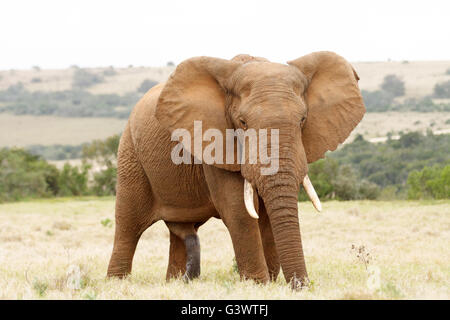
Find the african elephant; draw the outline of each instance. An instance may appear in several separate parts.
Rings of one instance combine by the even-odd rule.
[[[131,272],[133,255],[141,234],[156,221],[164,220],[170,232],[170,249],[166,279],[183,275],[186,281],[200,275],[200,247],[197,229],[211,217],[222,219],[230,234],[241,278],[265,282],[276,279],[281,266],[285,279],[294,288],[302,288],[308,280],[299,225],[297,195],[302,182],[316,207],[320,210],[320,203],[307,176],[308,164],[322,158],[326,151],[336,149],[348,136],[364,115],[365,109],[358,84],[358,75],[346,60],[333,52],[314,52],[284,64],[274,63],[262,58],[240,55],[230,60],[208,57],[197,57],[186,60],[177,66],[168,81],[150,89],[134,108],[121,138],[118,155],[115,240],[107,275],[123,277]],[[194,136],[194,121],[201,121],[204,129],[214,128],[225,134],[226,129],[278,129],[278,170],[275,174],[262,175],[260,170],[263,166],[259,158],[256,163],[243,162],[207,163],[196,161],[198,150],[183,139],[183,145],[194,162],[175,164],[171,159],[171,152],[178,142],[171,139],[175,130],[182,127]],[[242,156],[245,161],[248,156],[247,150]]]

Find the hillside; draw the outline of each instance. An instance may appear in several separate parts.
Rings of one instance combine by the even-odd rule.
[[[446,70],[450,67],[450,60],[448,61],[421,61],[399,62],[394,61],[382,62],[353,62],[352,64],[360,77],[360,88],[364,90],[376,90],[387,74],[394,74],[398,76],[405,82],[405,98],[425,96],[432,93],[433,87],[437,83],[450,80],[450,75],[446,74]],[[0,71],[0,90],[6,89],[11,85],[22,82],[27,90],[34,91],[58,91],[71,89],[72,79],[75,68],[69,68],[60,70],[6,70]],[[175,67],[142,67],[114,68],[115,74],[105,77],[105,81],[90,87],[88,91],[95,94],[115,93],[122,94],[136,90],[144,79],[151,79],[160,82],[166,80]],[[101,74],[110,68],[93,68],[88,70],[96,74]],[[41,82],[33,82],[33,78],[40,78]]]
[[[26,101],[33,101],[33,94],[39,94],[42,102],[55,97],[44,95],[65,90],[72,92],[74,74],[81,69],[102,79],[82,89],[88,94],[79,98],[85,99],[83,109],[84,114],[71,115],[69,110],[64,117],[59,113],[35,113],[46,115],[35,116],[29,109],[16,114],[0,112],[0,146],[25,146],[35,144],[49,145],[54,144],[78,144],[104,138],[113,134],[121,132],[126,123],[127,115],[134,102],[144,93],[136,92],[144,80],[148,79],[158,82],[164,81],[176,67],[161,67],[97,68],[83,69],[76,67],[59,70],[42,70],[37,67],[27,70],[0,70],[0,91],[5,91],[11,86],[22,84],[25,91],[29,93]],[[397,102],[412,98],[419,98],[432,94],[435,85],[450,80],[450,75],[445,73],[450,67],[450,61],[423,61],[391,62],[358,62],[352,63],[361,78],[360,83],[361,90],[376,91],[387,74],[395,74],[405,82],[405,95],[396,99]],[[370,139],[387,136],[387,134],[419,130],[423,132],[429,129],[440,131],[450,130],[450,112],[393,112],[375,112],[367,113],[352,135],[361,134]],[[114,95],[117,107],[101,103],[108,99],[106,95]],[[68,95],[66,99],[79,97]],[[42,106],[40,101],[36,107]],[[92,110],[99,110],[93,114]]]

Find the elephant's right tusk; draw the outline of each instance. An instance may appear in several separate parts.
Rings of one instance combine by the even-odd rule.
[[[304,178],[303,183],[304,188],[317,211],[321,212],[322,208],[320,200],[307,174]]]
[[[259,219],[259,217],[255,209],[254,204],[253,188],[251,184],[245,178],[244,185],[244,202],[248,213],[252,218]]]

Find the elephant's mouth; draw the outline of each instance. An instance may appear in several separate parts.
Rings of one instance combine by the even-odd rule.
[[[252,185],[246,178],[244,181],[244,200],[245,206],[249,215],[253,218],[258,219],[259,217],[256,211],[254,204],[254,191]],[[320,212],[322,209],[321,203],[319,198],[307,174],[305,176],[302,183],[308,196],[313,204],[316,210]]]

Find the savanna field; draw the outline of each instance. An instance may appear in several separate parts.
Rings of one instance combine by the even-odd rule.
[[[303,244],[310,281],[309,288],[293,293],[281,273],[275,283],[261,285],[239,279],[230,236],[222,221],[213,218],[200,228],[201,256],[201,277],[188,284],[181,280],[165,281],[169,247],[169,233],[164,223],[158,222],[144,233],[137,247],[131,276],[124,280],[105,278],[114,239],[114,198],[118,142],[132,108],[150,87],[166,80],[175,68],[173,62],[164,67],[88,68],[73,67],[58,70],[42,69],[38,66],[22,70],[0,70],[0,299],[450,299],[450,159],[447,151],[450,145],[450,61],[410,61],[352,62],[361,79],[359,85],[366,104],[367,113],[344,144],[336,151],[309,167],[310,176],[323,202],[324,210],[318,215],[309,202],[300,202],[299,211]]]
[[[212,219],[199,229],[202,275],[187,285],[181,280],[165,281],[169,245],[168,230],[162,222],[156,223],[143,234],[135,254],[132,275],[124,280],[105,278],[114,237],[114,197],[84,197],[38,200],[0,204],[0,299],[7,299],[450,299],[450,200],[410,201],[329,201],[323,203],[323,213],[317,214],[309,202],[300,202],[299,211],[305,256],[311,282],[309,289],[292,293],[281,274],[275,283],[259,285],[249,281],[240,281],[233,259],[234,255],[228,231],[220,220]]]

